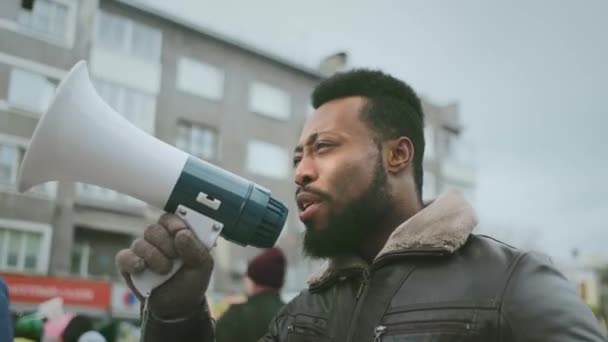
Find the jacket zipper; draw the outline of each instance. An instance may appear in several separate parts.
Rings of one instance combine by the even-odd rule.
[[[361,303],[362,303],[361,297],[366,291],[369,283],[370,273],[369,268],[363,271],[361,282],[355,298],[355,307],[354,311],[349,327],[349,331],[347,337],[347,341],[352,341],[352,335],[354,332],[353,326],[360,312],[362,307]]]
[[[358,291],[356,295],[356,301],[358,301],[363,293],[363,292],[367,287],[369,280],[370,275],[368,270],[365,270],[363,273],[361,282],[359,286]]]
[[[355,330],[354,325],[355,321],[358,317],[362,306],[362,301],[361,299],[365,294],[367,292],[369,280],[373,271],[392,259],[402,256],[440,256],[445,255],[446,251],[442,249],[427,249],[421,250],[404,251],[389,253],[383,255],[377,259],[365,270],[363,272],[362,280],[355,298],[355,309],[349,326],[349,330],[347,336],[347,341],[352,341],[352,336]]]
[[[293,324],[293,323],[289,325],[287,329],[289,334],[290,333],[294,333],[300,335],[307,335],[322,336],[323,332],[319,330],[319,328],[310,325],[298,324]]]
[[[374,342],[382,342],[382,337],[388,334],[392,335],[397,334],[432,332],[442,332],[446,333],[451,332],[467,332],[472,328],[470,323],[455,321],[430,321],[426,322],[417,322],[403,323],[380,325],[375,328],[374,335]]]

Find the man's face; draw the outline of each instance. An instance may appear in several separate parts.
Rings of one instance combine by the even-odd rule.
[[[389,208],[390,200],[387,187],[387,178],[378,144],[375,141],[373,131],[360,118],[359,114],[366,101],[360,97],[349,97],[328,102],[317,109],[306,124],[294,153],[295,181],[297,185],[296,196],[300,218],[307,228],[304,241],[304,253],[314,257],[328,257],[354,254],[374,228],[374,223],[381,219]]]

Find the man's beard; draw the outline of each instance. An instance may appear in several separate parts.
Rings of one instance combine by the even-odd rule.
[[[380,157],[378,157],[372,182],[362,196],[347,205],[338,212],[330,213],[326,225],[322,227],[307,227],[304,238],[303,249],[304,254],[315,259],[340,256],[353,255],[359,250],[364,240],[368,238],[377,229],[377,225],[382,219],[390,208],[390,198],[387,187],[387,177]]]

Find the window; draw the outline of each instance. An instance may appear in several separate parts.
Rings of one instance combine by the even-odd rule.
[[[121,249],[126,248],[130,245],[133,239],[130,235],[114,233],[79,227],[76,227],[74,234],[74,245],[71,252],[71,259],[70,272],[74,275],[85,277],[91,276],[118,279],[119,275],[116,270],[114,262],[114,257]]]
[[[37,268],[38,262],[39,257],[38,252],[40,249],[42,238],[40,234],[28,233],[27,237],[24,238],[25,242],[24,257],[24,270],[34,270]]]
[[[162,35],[160,30],[153,28],[149,26],[132,22],[131,29],[132,27],[132,35],[130,44],[130,50],[132,55],[144,60],[156,61],[160,61]]]
[[[71,263],[70,270],[71,274],[86,277],[88,276],[88,263],[90,256],[90,245],[87,243],[75,243],[72,249],[71,258]]]
[[[60,1],[46,0],[37,0],[33,2],[33,7],[30,11],[22,6],[19,10],[18,14],[17,21],[21,26],[37,34],[60,40],[66,40],[68,32],[68,18],[70,9],[67,4]]]
[[[46,77],[32,72],[14,68],[11,70],[8,93],[8,101],[11,105],[22,109],[39,113],[45,112],[49,105],[55,91],[56,83],[50,80]]]
[[[289,159],[288,152],[282,147],[265,142],[256,140],[249,142],[247,150],[246,166],[249,171],[272,178],[283,179],[288,176],[289,168]]]
[[[196,157],[207,160],[215,159],[217,156],[217,133],[212,129],[199,125],[184,121],[179,121],[177,129],[176,147]]]
[[[282,90],[265,83],[259,82],[255,82],[250,86],[249,109],[253,112],[271,117],[276,119],[287,120],[290,116],[291,106],[291,102],[289,94]]]
[[[96,22],[96,44],[105,49],[118,53],[130,56],[138,59],[156,63],[160,62],[162,39],[162,34],[160,30],[147,25],[135,22],[125,17],[113,14],[103,11],[99,11]]]
[[[96,19],[96,31],[95,33],[96,43],[110,50],[116,50],[121,51],[125,49],[125,32],[129,29],[126,27],[130,25],[130,21],[125,18],[107,13],[103,11],[99,11]]]
[[[222,70],[214,66],[188,58],[183,57],[178,60],[176,87],[180,90],[196,95],[214,100],[218,100],[222,98],[223,94],[224,80],[224,74]]]
[[[41,255],[43,248],[43,234],[40,232],[34,232],[10,229],[0,226],[0,269],[16,271],[40,271],[42,266],[41,264],[43,256]]]
[[[21,246],[22,237],[21,233],[13,230],[6,231],[7,245],[6,268],[19,268],[19,257]]]
[[[136,90],[122,86],[118,84],[94,78],[93,83],[100,96],[115,110],[136,126],[150,134],[154,134],[156,102],[155,96]]]
[[[11,145],[6,145],[0,144],[0,184],[6,186],[8,185],[13,186],[16,182],[18,170],[18,166],[20,158],[20,152],[18,147]]]

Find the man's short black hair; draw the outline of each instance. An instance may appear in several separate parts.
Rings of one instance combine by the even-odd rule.
[[[367,103],[360,114],[362,118],[376,134],[376,138],[380,142],[406,135],[412,142],[414,147],[414,177],[419,201],[422,197],[423,173],[423,157],[425,145],[424,132],[424,116],[420,100],[411,87],[402,81],[380,71],[367,69],[355,69],[347,72],[338,73],[320,83],[314,90],[312,96],[312,105],[316,109],[325,103],[336,99],[354,96],[361,96],[367,98]]]

